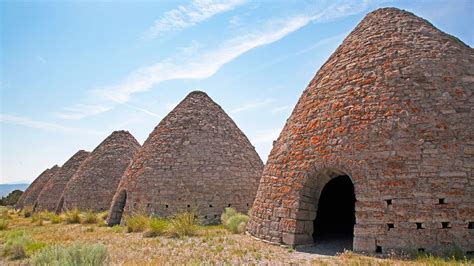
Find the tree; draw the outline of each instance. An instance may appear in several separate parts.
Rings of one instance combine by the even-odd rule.
[[[0,200],[0,205],[3,206],[12,206],[16,204],[20,197],[23,193],[23,191],[19,190],[14,190],[5,197],[2,197]]]

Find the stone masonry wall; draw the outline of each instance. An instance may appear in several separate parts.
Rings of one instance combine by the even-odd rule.
[[[94,150],[75,173],[64,190],[62,197],[64,200],[61,209],[66,210],[76,207],[81,210],[103,211],[109,209],[113,197],[121,178],[134,155],[141,146],[134,137],[127,131],[115,131],[100,144]]]
[[[90,153],[82,150],[80,150],[69,159],[50,179],[43,188],[39,195],[37,200],[34,206],[34,211],[41,211],[43,210],[56,211],[63,191],[69,181],[80,166],[87,158]]]
[[[251,206],[254,199],[263,167],[263,163],[249,141],[227,114],[203,92],[192,92],[171,112],[163,119],[150,135],[128,168],[115,195],[109,214],[109,224],[120,223],[122,201],[126,193],[125,213],[130,213],[142,209],[151,214],[162,216],[168,216],[180,211],[196,209],[201,219],[206,223],[218,220],[225,207],[233,207],[242,212],[246,212]]]
[[[368,14],[320,69],[303,93],[272,150],[264,170],[247,229],[252,235],[268,241],[292,245],[312,243],[313,221],[316,216],[318,199],[323,187],[330,179],[343,174],[349,175],[355,187],[356,203],[355,212],[354,249],[359,251],[422,250],[436,252],[458,245],[464,252],[474,252],[474,159],[474,51],[457,39],[440,31],[424,20],[410,13],[392,8],[383,8]]]
[[[41,191],[46,184],[50,179],[60,168],[60,167],[56,165],[51,168],[49,168],[42,172],[30,185],[21,196],[16,205],[16,209],[22,209],[27,206],[33,207]]]

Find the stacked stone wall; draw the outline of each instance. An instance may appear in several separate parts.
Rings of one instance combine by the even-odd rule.
[[[457,39],[440,31],[424,20],[410,13],[392,8],[384,8],[368,14],[321,68],[303,93],[272,150],[264,170],[248,227],[250,234],[268,241],[292,245],[312,243],[313,221],[316,216],[318,198],[325,184],[338,175],[349,175],[355,187],[356,203],[355,211],[356,219],[353,244],[355,250],[386,253],[392,250],[422,250],[437,253],[457,246],[465,252],[474,252],[474,180],[473,176],[474,160],[474,51]]]
[[[41,191],[46,184],[50,179],[60,168],[56,165],[51,168],[49,168],[42,172],[30,185],[21,196],[16,205],[16,209],[22,209],[27,206],[32,207],[35,203]]]
[[[57,211],[58,204],[60,203],[60,199],[64,189],[69,181],[75,173],[79,168],[82,163],[86,160],[90,153],[82,150],[80,150],[69,159],[49,180],[45,185],[41,191],[39,195],[37,200],[34,205],[34,211],[40,211],[44,210],[53,211]]]
[[[263,164],[250,142],[226,113],[203,92],[192,92],[168,115],[159,124],[150,135],[126,171],[121,183],[118,188],[110,211],[109,223],[118,223],[122,214],[121,208],[122,202],[126,194],[125,213],[131,213],[138,210],[144,210],[148,213],[166,217],[182,211],[195,210],[204,223],[208,223],[219,220],[221,214],[226,207],[233,207],[242,212],[246,212],[251,206],[254,199],[263,168]]]
[[[109,209],[112,199],[123,174],[133,157],[140,147],[140,145],[134,137],[127,131],[115,131],[100,144],[81,165],[69,182],[63,192],[62,198],[64,199],[61,209],[66,210],[76,208],[82,211],[90,210],[95,211],[104,211]]]

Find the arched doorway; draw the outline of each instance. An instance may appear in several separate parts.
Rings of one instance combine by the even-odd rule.
[[[108,225],[111,226],[116,225],[121,223],[123,213],[127,198],[127,194],[125,190],[122,190],[119,194],[111,209],[111,213],[109,215]]]
[[[313,224],[314,229],[313,234],[313,239],[315,244],[328,244],[340,249],[352,249],[353,236],[353,232],[355,221],[355,197],[354,186],[349,176],[345,175],[340,175],[331,179],[323,188],[320,195],[317,206],[317,214]]]
[[[60,201],[59,202],[55,211],[56,214],[58,214],[62,211],[64,203],[64,197],[61,197]]]

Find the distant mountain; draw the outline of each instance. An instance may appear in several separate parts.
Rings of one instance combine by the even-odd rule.
[[[26,191],[24,190],[30,185],[26,183],[20,183],[18,184],[0,184],[0,197],[2,196],[6,196],[11,192],[14,190],[18,189],[22,191]]]

